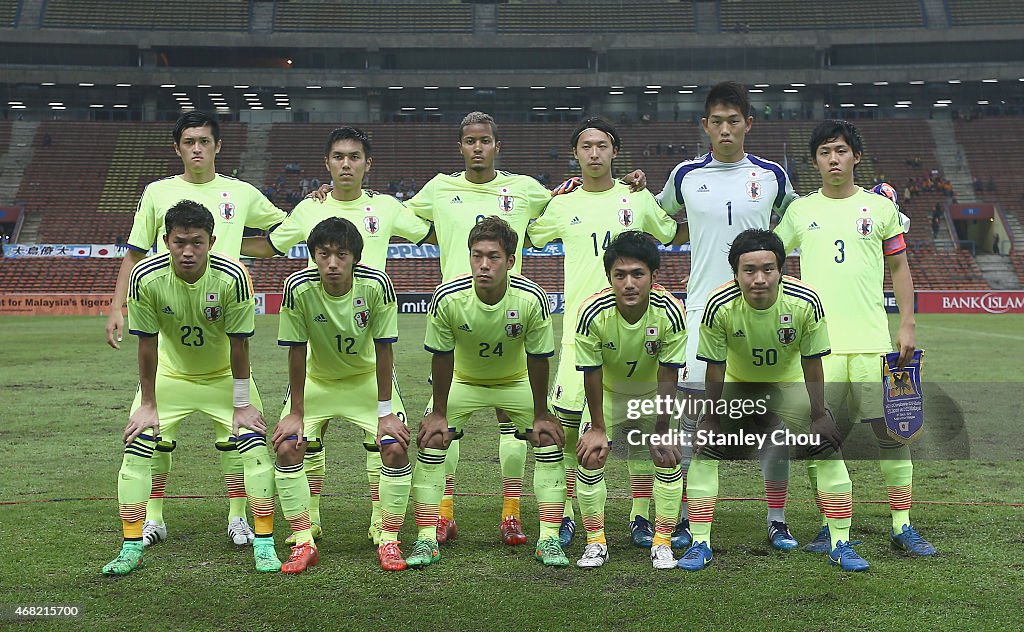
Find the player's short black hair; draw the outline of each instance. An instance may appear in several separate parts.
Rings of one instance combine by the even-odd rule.
[[[734,275],[738,273],[739,260],[742,255],[750,252],[765,251],[771,252],[775,255],[778,269],[782,270],[786,260],[786,254],[783,242],[774,231],[762,229],[748,229],[738,234],[731,244],[728,255],[728,260]]]
[[[593,128],[608,134],[612,141],[613,147],[616,151],[620,149],[621,140],[616,129],[613,124],[603,117],[595,116],[584,120],[574,132],[571,140],[570,147],[575,150],[578,141],[580,137],[585,130]]]
[[[306,241],[309,253],[312,258],[317,248],[332,245],[340,249],[346,250],[352,253],[355,262],[360,261],[364,242],[361,234],[354,224],[347,219],[336,217],[330,217],[318,223],[310,233]]]
[[[220,141],[220,130],[218,120],[213,116],[205,112],[194,110],[181,115],[177,120],[173,129],[172,134],[175,145],[178,145],[184,130],[191,128],[209,126],[215,143]]]
[[[732,106],[737,108],[744,118],[751,116],[751,106],[747,90],[743,85],[733,81],[724,81],[713,86],[706,97],[704,112],[705,118],[709,116],[711,108],[717,105]]]
[[[809,152],[812,159],[816,156],[818,149],[821,145],[837,139],[843,139],[856,154],[863,154],[863,141],[859,131],[853,124],[845,120],[829,119],[818,124],[812,132],[808,145]]]
[[[518,234],[507,222],[495,215],[481,219],[471,230],[468,237],[468,246],[471,250],[474,244],[481,241],[497,241],[505,252],[506,257],[515,255],[518,242]]]
[[[647,234],[637,230],[629,230],[621,233],[612,241],[604,252],[603,261],[605,272],[608,277],[615,262],[620,259],[634,259],[646,264],[652,274],[660,268],[661,256],[654,238]]]
[[[476,124],[485,124],[490,126],[491,130],[491,134],[495,141],[498,139],[497,128],[496,122],[492,116],[483,112],[475,111],[465,115],[460,125],[460,141],[466,127]]]
[[[343,140],[353,140],[361,143],[363,147],[363,152],[366,158],[372,158],[372,153],[371,144],[368,136],[363,130],[349,126],[334,129],[331,133],[326,143],[324,153],[325,157],[329,157],[334,144]]]
[[[170,234],[173,228],[199,228],[205,230],[209,236],[213,235],[215,223],[212,213],[201,203],[190,200],[181,200],[166,211],[164,222],[166,234]]]

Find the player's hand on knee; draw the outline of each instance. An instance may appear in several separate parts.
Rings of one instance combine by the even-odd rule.
[[[560,423],[549,412],[545,412],[534,419],[532,431],[529,435],[529,441],[535,447],[556,445],[560,448],[564,448],[565,444],[565,435]]]
[[[302,415],[295,413],[290,413],[279,421],[271,438],[272,445],[275,451],[279,450],[281,445],[292,436],[298,437],[295,448],[298,451],[300,443],[305,451],[305,442],[302,437],[304,429],[304,423]]]
[[[606,460],[609,449],[609,445],[608,440],[604,432],[590,428],[586,432],[582,433],[577,443],[576,452],[578,461],[586,467],[586,464],[603,464]]]
[[[631,192],[638,192],[644,190],[647,184],[645,173],[641,169],[637,169],[621,178],[621,182],[630,187]]]
[[[838,450],[842,442],[842,436],[841,432],[830,413],[826,413],[811,420],[810,434],[819,436],[822,441],[831,445],[833,449]]]
[[[697,432],[694,438],[695,455],[701,454],[713,436],[722,433],[722,429],[718,415],[712,414],[705,414],[703,418],[698,422],[697,428]]]
[[[155,405],[142,404],[131,416],[123,434],[123,440],[126,446],[136,439],[147,428],[151,429],[149,434],[155,439],[159,436],[159,419]]]
[[[408,427],[395,414],[388,414],[378,419],[378,428],[375,442],[378,447],[383,447],[381,442],[386,435],[393,438],[402,449],[404,451],[408,449],[410,434]]]
[[[115,349],[120,349],[119,343],[123,340],[123,334],[124,318],[120,309],[112,309],[108,317],[106,324],[106,336],[107,344]]]
[[[649,449],[653,462],[657,467],[670,468],[674,467],[680,464],[681,460],[681,451],[679,446],[673,443],[673,439],[670,433],[666,432],[667,433],[652,435],[660,438],[656,441],[649,442]]]
[[[417,443],[420,448],[431,447],[435,448],[446,449],[451,441],[451,434],[448,428],[448,423],[446,417],[436,412],[430,412],[421,422],[417,438]]]
[[[233,417],[233,424],[232,431],[235,436],[239,436],[244,428],[265,436],[267,430],[266,423],[260,411],[250,404],[243,407],[238,407],[234,408]]]

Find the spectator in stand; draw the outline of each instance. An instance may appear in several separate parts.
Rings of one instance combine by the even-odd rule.
[[[299,183],[301,194],[304,198],[309,192],[310,188],[310,180],[304,176],[300,179]]]
[[[931,226],[933,237],[933,239],[937,239],[940,231],[940,222],[939,217],[933,214],[931,221]]]
[[[989,192],[996,192],[996,184],[994,180],[993,176],[990,175],[985,189]]]

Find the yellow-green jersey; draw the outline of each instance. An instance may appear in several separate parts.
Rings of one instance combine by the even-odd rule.
[[[763,310],[755,309],[743,298],[740,287],[735,280],[721,286],[709,295],[701,323],[700,339],[696,358],[711,364],[726,364],[726,381],[758,383],[801,382],[803,377],[801,360],[824,356],[830,353],[829,334],[821,299],[810,286],[790,276],[783,276],[778,298],[773,306]]]
[[[212,247],[212,251],[235,257],[239,256],[245,226],[268,230],[285,220],[286,214],[275,206],[257,189],[249,183],[217,173],[212,181],[202,184],[194,184],[187,182],[179,175],[158,180],[147,185],[140,200],[133,222],[133,226],[127,243],[130,248],[143,253],[149,252],[155,245],[157,252],[167,251],[162,239],[165,233],[164,217],[168,209],[183,200],[191,200],[203,204],[214,216],[214,234],[216,241]]]
[[[907,250],[897,207],[886,197],[859,188],[853,196],[843,199],[831,199],[819,191],[793,202],[776,230],[788,252],[800,248],[801,278],[816,289],[829,313],[829,331],[833,352],[842,354],[883,353],[892,350],[883,293],[884,257],[901,253]]]
[[[629,324],[618,311],[614,292],[610,287],[588,298],[581,307],[575,330],[576,369],[584,372],[601,369],[603,387],[605,391],[630,395],[642,395],[656,389],[659,365],[679,369],[685,367],[686,345],[685,310],[681,302],[663,287],[655,284],[651,290],[648,308],[636,323]]]
[[[129,277],[128,302],[129,333],[145,337],[160,335],[158,372],[171,377],[190,379],[218,378],[231,374],[229,337],[248,337],[254,334],[255,302],[250,278],[245,267],[236,260],[217,253],[210,253],[206,271],[195,283],[188,283],[175,274],[169,252],[141,260],[134,266]]]
[[[464,275],[437,287],[431,300],[424,346],[431,353],[455,353],[454,375],[459,381],[481,385],[503,384],[525,378],[527,374],[526,356],[552,357],[554,353],[553,332],[547,295],[541,287],[521,275],[509,274],[505,296],[497,304],[489,305],[480,300],[475,291],[472,276]]]
[[[278,344],[282,346],[308,345],[307,376],[322,381],[343,379],[376,371],[375,343],[394,343],[398,338],[396,295],[390,279],[384,272],[358,263],[353,268],[353,280],[351,290],[342,296],[332,296],[324,290],[318,269],[312,267],[293,273],[285,280],[279,325]]]
[[[512,272],[517,273],[522,269],[521,251],[529,222],[538,217],[551,199],[550,192],[531,177],[498,170],[495,178],[488,183],[476,184],[467,180],[464,172],[436,175],[413,197],[406,201],[406,206],[418,216],[434,224],[441,261],[442,282],[449,281],[460,275],[470,273],[468,242],[469,232],[478,221],[494,214],[507,221],[517,233],[519,240],[515,253],[516,259]]]
[[[662,243],[670,243],[675,236],[677,225],[661,208],[652,194],[648,190],[632,193],[626,185],[616,182],[611,189],[600,192],[589,192],[580,187],[569,193],[554,197],[541,217],[529,227],[529,237],[535,247],[539,248],[552,241],[561,240],[564,250],[564,275],[565,313],[575,320],[583,300],[609,286],[603,263],[604,250],[619,233],[628,230],[639,230],[650,234]]]
[[[333,217],[346,218],[355,225],[363,237],[363,248],[360,263],[383,271],[386,266],[388,245],[392,236],[398,236],[419,245],[430,233],[430,224],[414,214],[393,197],[364,190],[360,197],[351,201],[340,201],[329,195],[322,203],[312,199],[305,199],[298,204],[283,222],[269,233],[267,238],[272,248],[280,255],[286,254],[291,247],[307,239],[312,230],[323,220]],[[309,262],[313,265],[313,253],[309,253]]]

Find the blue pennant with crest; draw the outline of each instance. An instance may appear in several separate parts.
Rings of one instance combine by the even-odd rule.
[[[923,393],[921,389],[921,374],[924,351],[916,349],[911,360],[903,369],[898,368],[899,352],[884,354],[881,360],[884,419],[888,433],[894,440],[907,444],[916,440],[923,427]]]

